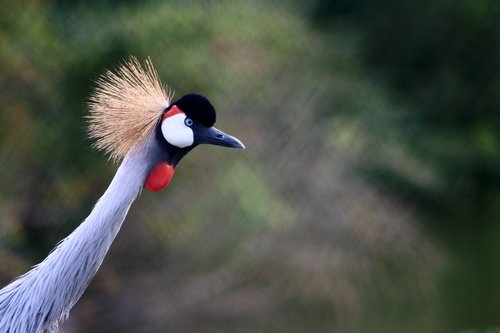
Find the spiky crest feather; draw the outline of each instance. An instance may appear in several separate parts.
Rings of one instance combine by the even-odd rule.
[[[130,150],[142,144],[144,139],[154,132],[155,127],[159,120],[163,111],[168,107],[171,102],[172,94],[166,85],[162,85],[150,58],[145,61],[143,67],[135,57],[131,57],[114,72],[109,70],[98,78],[96,82],[97,86],[89,99],[90,113],[88,117],[88,131],[90,139],[95,139],[94,147],[107,153],[114,162],[122,159]]]

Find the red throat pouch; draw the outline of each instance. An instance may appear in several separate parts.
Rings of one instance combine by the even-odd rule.
[[[164,161],[162,161],[155,166],[150,172],[146,180],[145,184],[145,188],[150,191],[155,192],[162,190],[169,184],[173,176],[175,170],[173,166]]]

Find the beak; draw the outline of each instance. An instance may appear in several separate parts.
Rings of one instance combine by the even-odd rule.
[[[219,130],[214,127],[204,128],[197,131],[197,138],[198,143],[203,144],[209,144],[221,146],[225,147],[240,148],[245,148],[245,145],[238,139]]]

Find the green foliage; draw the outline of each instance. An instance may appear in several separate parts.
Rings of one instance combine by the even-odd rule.
[[[366,62],[373,70],[383,74],[398,95],[413,106],[402,114],[403,121],[398,124],[401,132],[399,136],[412,154],[431,167],[439,180],[439,186],[421,193],[447,214],[474,214],[500,190],[500,136],[498,107],[500,103],[498,92],[500,51],[498,43],[500,36],[500,26],[497,19],[500,10],[494,2],[482,1],[478,2],[462,1],[454,3],[428,1],[424,2],[391,2],[372,7],[366,22]],[[448,198],[444,201],[439,199],[444,196]]]
[[[329,114],[334,124],[350,124],[355,119],[357,128],[366,131],[359,145],[365,154],[358,162],[359,167],[370,180],[383,188],[397,199],[415,206],[428,225],[450,249],[454,256],[452,267],[446,280],[446,313],[451,331],[467,327],[494,327],[499,324],[496,314],[500,309],[497,302],[485,295],[498,288],[499,274],[498,245],[484,248],[484,244],[499,244],[498,232],[500,185],[500,43],[500,7],[496,1],[389,1],[353,1],[347,8],[343,1],[318,1],[318,7],[323,10],[312,13],[320,19],[322,29],[337,29],[340,19],[348,20],[363,35],[359,51],[370,84],[355,88],[355,93],[364,97],[353,102],[349,94],[341,101],[355,111],[350,116]],[[482,290],[470,290],[469,285],[482,286]],[[367,90],[380,95],[376,100]],[[482,304],[473,309],[469,304]]]
[[[500,190],[500,126],[498,109],[500,104],[498,91],[500,52],[500,25],[497,18],[500,11],[494,2],[482,1],[477,2],[461,1],[454,3],[428,1],[424,2],[393,2],[386,6],[374,7],[367,25],[367,63],[376,70],[382,71],[398,94],[413,105],[402,126],[402,138],[412,153],[431,165],[441,182],[440,187],[426,194],[438,202],[440,207],[450,213],[458,209],[461,213],[476,213],[475,209]],[[445,195],[449,200],[438,200]]]

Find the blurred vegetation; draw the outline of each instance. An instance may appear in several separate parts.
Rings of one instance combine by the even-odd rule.
[[[464,332],[497,331],[500,327],[500,112],[500,7],[495,0],[470,1],[318,0],[305,3],[298,1],[77,1],[73,2],[44,0],[17,2],[0,0],[0,159],[0,282],[2,286],[45,257],[49,250],[84,219],[113,176],[116,167],[92,149],[85,135],[86,100],[96,77],[132,54],[140,58],[151,57],[164,81],[180,95],[193,90],[207,95],[218,110],[218,127],[243,139],[248,149],[237,152],[202,146],[183,160],[170,187],[160,194],[144,193],[132,209],[100,272],[70,317],[64,332],[222,332],[305,332]]]
[[[362,116],[370,121],[372,153],[362,163],[362,169],[401,200],[417,206],[427,225],[455,254],[454,263],[444,286],[450,325],[454,328],[498,325],[498,317],[500,302],[500,227],[500,111],[500,25],[498,21],[500,6],[496,1],[388,1],[338,3],[339,7],[327,1],[319,1],[314,13],[320,22],[319,26],[329,32],[339,17],[346,18],[362,33],[360,52],[370,80],[379,82],[389,94],[395,109]],[[381,158],[379,146],[384,146],[386,158]],[[469,308],[472,303],[475,307],[474,312]]]

